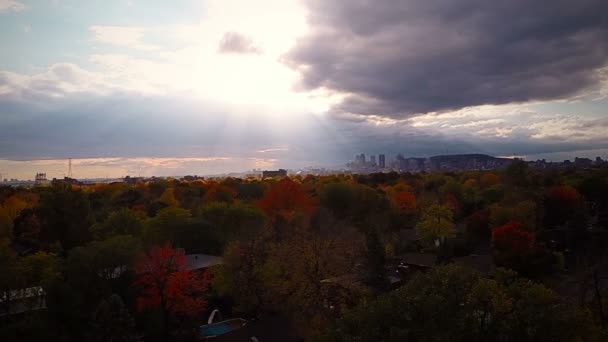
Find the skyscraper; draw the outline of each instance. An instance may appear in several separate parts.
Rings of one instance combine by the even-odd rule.
[[[363,153],[361,154],[356,156],[356,164],[360,165],[361,166],[365,165],[366,159],[364,154]]]
[[[370,164],[372,165],[376,165],[376,159],[375,155],[370,155]]]
[[[383,154],[379,154],[378,157],[378,164],[380,168],[385,168],[386,164],[385,163],[385,155]]]

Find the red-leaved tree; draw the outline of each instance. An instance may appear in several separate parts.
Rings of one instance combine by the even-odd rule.
[[[521,223],[517,222],[511,222],[503,226],[495,228],[492,233],[492,239],[494,247],[498,252],[513,256],[522,256],[533,252],[535,245],[535,238],[534,234],[523,229]]]
[[[273,220],[280,217],[289,222],[297,213],[312,214],[315,209],[314,201],[302,188],[300,184],[288,178],[285,178],[272,186],[256,204],[261,209]]]
[[[574,187],[567,185],[558,185],[550,188],[546,191],[545,210],[545,223],[550,226],[563,223],[569,219],[571,219],[578,210],[582,209],[583,199],[579,192]]]
[[[392,201],[394,206],[401,211],[405,213],[411,213],[415,211],[416,207],[416,199],[415,195],[408,191],[400,191],[392,194]]]
[[[175,320],[191,318],[201,314],[206,307],[207,303],[205,296],[208,289],[209,280],[207,273],[203,274],[188,270],[184,255],[181,251],[173,249],[167,242],[164,246],[152,248],[140,258],[136,266],[137,275],[136,284],[141,290],[140,295],[137,299],[137,306],[139,311],[152,310],[159,310],[162,316],[163,330],[167,339],[171,324]]]

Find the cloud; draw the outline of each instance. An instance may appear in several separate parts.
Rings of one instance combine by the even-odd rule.
[[[31,75],[27,75],[19,74],[7,71],[0,71],[0,99],[21,100],[35,102],[39,100],[43,102],[58,98],[65,97],[70,94],[79,93],[102,94],[109,92],[109,85],[105,82],[100,74],[85,70],[74,64],[68,63],[59,63],[51,65],[46,71]]]
[[[261,49],[255,45],[252,39],[239,33],[235,32],[226,32],[223,36],[219,43],[218,50],[221,53],[251,54],[261,54]]]
[[[552,2],[519,0],[498,3],[484,0],[440,1],[411,0],[401,1],[387,0],[337,1],[307,0],[310,30],[284,58],[285,63],[302,73],[300,88],[306,90],[321,88],[348,95],[333,111],[370,115],[406,117],[422,113],[440,112],[487,104],[503,104],[568,98],[583,93],[597,90],[601,81],[598,70],[608,64],[608,24],[604,13],[608,13],[608,2],[604,0],[587,0],[580,2],[557,0]]]
[[[18,1],[12,0],[0,0],[0,13],[8,12],[12,11],[16,12],[20,12],[26,10],[28,7],[24,4]]]
[[[158,49],[158,46],[143,43],[142,39],[149,30],[148,28],[140,27],[116,26],[101,26],[98,25],[89,27],[89,30],[94,33],[96,40],[103,43],[119,46],[130,47],[130,48],[149,51]]]

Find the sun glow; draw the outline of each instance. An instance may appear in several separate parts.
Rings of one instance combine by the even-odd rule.
[[[277,111],[292,110],[319,112],[325,110],[327,106],[322,98],[295,92],[293,86],[299,75],[281,62],[281,56],[295,44],[297,38],[306,32],[305,10],[296,1],[274,0],[261,2],[248,2],[229,0],[210,1],[205,17],[199,26],[182,30],[180,38],[190,43],[188,47],[171,53],[167,56],[175,66],[191,66],[183,72],[182,84],[187,84],[199,98],[208,98],[238,105],[258,105]],[[219,52],[218,45],[227,32],[239,34],[250,41],[257,49],[253,52],[231,53]]]

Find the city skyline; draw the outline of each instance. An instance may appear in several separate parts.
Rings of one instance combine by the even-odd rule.
[[[352,165],[353,157],[345,156],[341,160],[329,165],[322,165],[304,164],[289,167],[277,160],[267,159],[244,159],[222,157],[212,158],[94,158],[72,159],[73,169],[73,177],[77,179],[114,179],[128,176],[135,177],[181,177],[189,175],[208,176],[237,175],[245,176],[254,171],[281,169],[305,173],[310,170],[322,170],[329,173],[340,173],[346,171],[359,172],[390,171],[421,171],[415,170],[401,169],[395,166],[395,162],[401,157],[405,159],[426,159],[439,156],[446,156],[446,154],[423,156],[408,156],[401,152],[393,155],[380,153],[374,154],[359,153],[354,156],[354,162],[362,155],[369,157],[373,156],[377,157],[375,167],[365,170]],[[61,179],[68,176],[70,159],[20,161],[0,160],[0,183],[4,180],[33,180],[35,175],[40,172],[48,175],[48,179]],[[574,162],[578,158],[594,161],[599,157],[602,161],[608,159],[608,149],[601,150],[590,150],[578,155],[556,157],[551,155],[523,156],[490,156],[498,158],[518,158],[529,162],[540,161],[538,162],[560,164],[566,161]],[[385,167],[380,166],[380,159],[384,159]],[[475,152],[456,155],[477,155]]]

